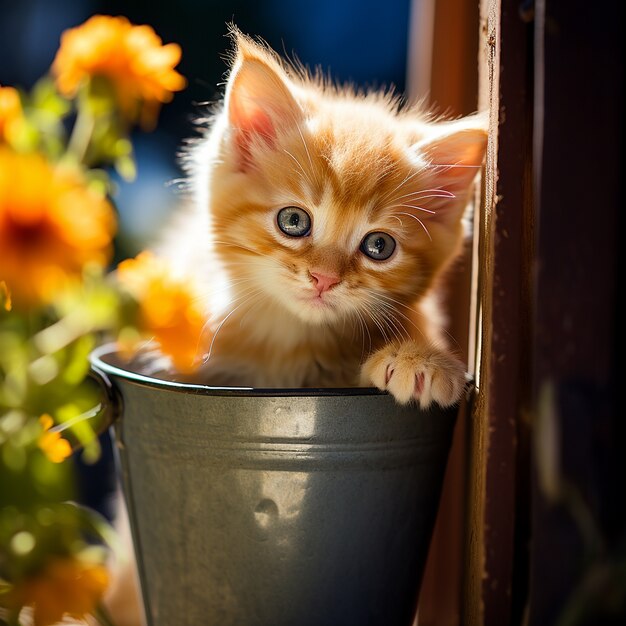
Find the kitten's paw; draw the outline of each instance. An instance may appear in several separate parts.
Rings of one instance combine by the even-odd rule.
[[[443,407],[451,406],[460,400],[465,384],[465,368],[457,358],[444,351],[420,345],[410,340],[399,345],[388,345],[372,354],[362,366],[361,385],[373,385],[392,394],[399,403],[406,404],[415,399],[423,410],[435,402]]]

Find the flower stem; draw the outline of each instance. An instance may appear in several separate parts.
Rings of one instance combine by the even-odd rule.
[[[79,104],[76,118],[68,144],[68,153],[73,155],[76,159],[78,163],[88,165],[86,158],[93,134],[95,126],[95,118],[88,108],[85,104],[81,104],[79,99]]]

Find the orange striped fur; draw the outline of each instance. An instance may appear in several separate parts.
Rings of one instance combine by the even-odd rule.
[[[233,31],[236,47],[224,101],[202,139],[190,147],[186,162],[195,197],[190,212],[181,214],[162,251],[180,270],[203,282],[207,313],[205,349],[209,357],[198,377],[209,384],[263,387],[319,387],[373,385],[391,392],[399,402],[454,404],[462,394],[465,368],[443,343],[441,317],[434,294],[441,275],[459,253],[463,239],[462,217],[486,148],[486,121],[480,114],[453,121],[435,121],[418,107],[399,109],[397,100],[383,93],[359,94],[348,88],[343,90],[280,61],[272,51]],[[140,612],[115,610],[137,599],[129,564],[113,575],[118,581],[107,604],[120,624],[141,625]],[[288,237],[277,227],[277,212],[288,206],[297,206],[311,215],[311,232],[305,237]],[[372,232],[385,232],[397,242],[394,254],[386,261],[374,261],[359,250],[364,237]],[[312,274],[331,276],[338,281],[319,296]]]
[[[464,369],[441,343],[439,314],[423,310],[442,274],[461,249],[463,238],[462,218],[473,181],[482,164],[486,143],[485,118],[479,114],[454,121],[436,121],[416,107],[399,110],[398,101],[379,92],[363,94],[331,85],[279,60],[271,50],[234,31],[236,47],[223,106],[215,115],[204,138],[190,149],[186,162],[195,193],[195,218],[187,218],[193,238],[175,235],[169,254],[206,283],[207,319],[206,350],[209,355],[201,377],[212,384],[276,387],[377,385],[390,390],[402,403],[414,398],[426,406],[433,400],[448,404],[457,400]],[[393,362],[402,346],[420,361],[444,353],[444,370],[406,373],[408,389],[397,393],[389,382],[403,368]],[[304,209],[311,218],[311,233],[302,237],[288,237],[278,228],[277,213],[286,206]],[[396,240],[396,250],[388,260],[372,260],[359,249],[365,235],[382,231]],[[447,395],[420,391],[420,381],[447,377],[457,378]],[[318,295],[315,274],[333,278],[337,284]]]

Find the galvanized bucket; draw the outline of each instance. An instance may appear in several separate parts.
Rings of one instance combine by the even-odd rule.
[[[109,403],[118,414],[115,431],[149,626],[410,626],[413,621],[457,409],[421,411],[414,407],[399,407],[391,397],[372,389],[303,389],[275,390],[220,388],[168,382],[139,375],[122,367],[106,346],[92,356],[93,371],[109,391]]]

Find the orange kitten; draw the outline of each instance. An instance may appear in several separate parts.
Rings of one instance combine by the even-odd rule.
[[[176,234],[177,245],[167,254],[205,282],[208,305],[208,358],[201,375],[210,384],[264,387],[308,387],[374,385],[393,394],[400,403],[416,400],[424,408],[434,401],[445,406],[458,401],[464,384],[464,366],[444,345],[438,327],[438,315],[424,313],[422,306],[439,276],[459,252],[463,237],[462,218],[472,183],[482,163],[486,145],[485,119],[477,115],[450,122],[433,122],[422,110],[408,108],[399,112],[396,100],[382,93],[358,94],[331,86],[281,62],[273,52],[235,31],[236,53],[226,89],[225,102],[204,139],[190,150],[187,164],[194,187],[197,216],[185,224],[189,236]]]
[[[487,138],[485,118],[477,115],[450,122],[435,122],[417,107],[398,111],[397,101],[382,93],[358,94],[315,80],[279,60],[273,52],[235,31],[236,48],[224,103],[204,137],[190,148],[186,162],[194,192],[193,213],[181,215],[163,251],[179,271],[203,282],[207,305],[207,361],[198,375],[208,384],[262,387],[311,387],[372,385],[388,390],[400,402],[416,401],[424,408],[434,401],[445,406],[457,403],[464,385],[464,365],[446,348],[432,294],[438,278],[461,249],[463,237],[462,218],[475,177],[483,160]],[[136,600],[132,569],[127,562],[117,574],[108,604],[120,624],[141,624],[138,610],[115,610]]]

